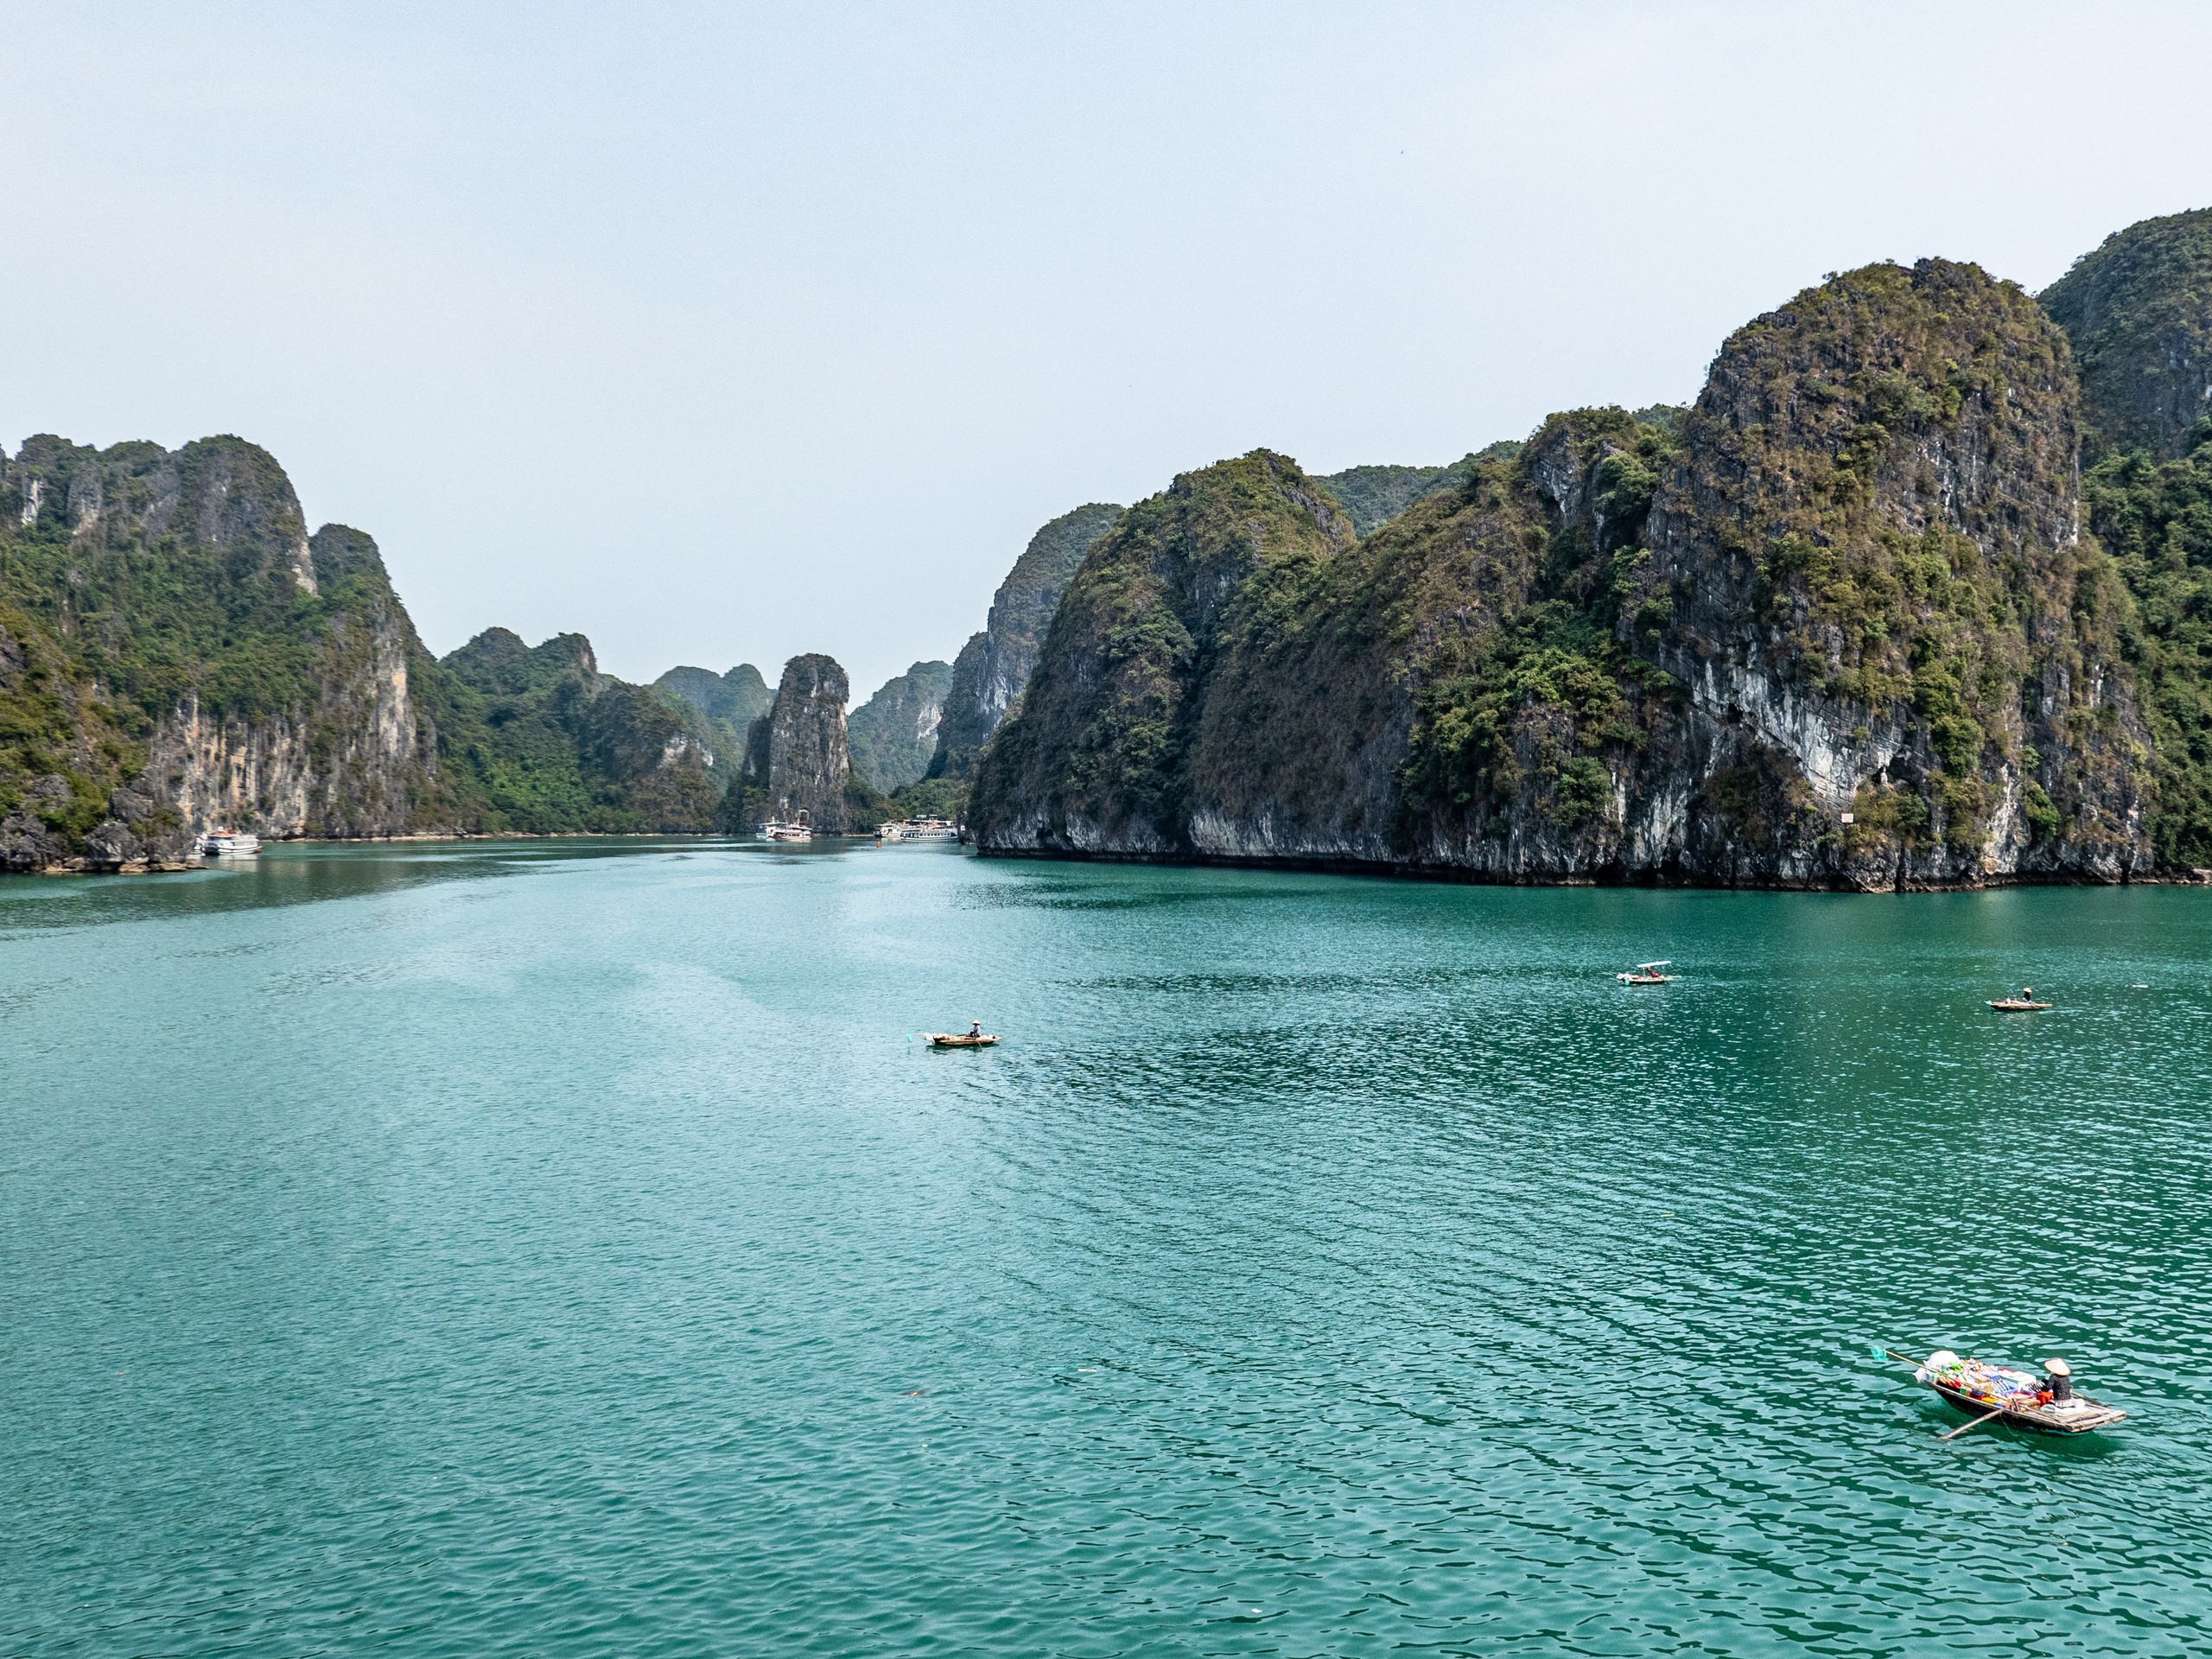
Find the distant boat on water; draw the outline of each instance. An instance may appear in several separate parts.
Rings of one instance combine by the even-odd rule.
[[[227,828],[213,828],[202,833],[195,839],[194,850],[204,856],[241,856],[257,855],[262,845],[257,836],[251,832],[241,832]]]
[[[1671,982],[1679,976],[1662,971],[1672,964],[1669,958],[1637,964],[1636,969],[1617,973],[1616,977],[1619,982],[1632,985],[1650,985]]]
[[[978,1025],[967,1033],[923,1033],[929,1046],[940,1049],[961,1049],[986,1047],[999,1045],[1001,1039],[998,1034],[983,1033]]]
[[[946,842],[958,841],[961,834],[960,827],[949,819],[933,816],[920,816],[899,821],[887,822],[879,826],[878,839],[884,843],[902,842]]]
[[[759,834],[770,842],[809,842],[812,839],[810,827],[805,823],[772,823],[759,825]]]

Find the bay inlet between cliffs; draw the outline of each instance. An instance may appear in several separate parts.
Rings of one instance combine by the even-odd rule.
[[[142,880],[0,884],[0,1650],[10,1654],[1466,1654],[2201,1652],[2211,1643],[2212,891],[2122,887],[1893,897],[1428,886],[1287,874],[977,861],[952,849],[568,842],[271,849],[251,868]],[[1957,1417],[1867,1351],[1875,1341],[2031,1361],[2057,1353],[2129,1422],[2072,1443],[1986,1431],[1938,1444]],[[934,1054],[912,1037],[982,1020],[1006,1046]],[[2006,1020],[1984,1001],[2027,982],[2059,1006]],[[1632,990],[1614,971],[1661,957],[1681,981]]]

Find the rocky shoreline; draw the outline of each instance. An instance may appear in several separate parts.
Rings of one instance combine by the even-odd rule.
[[[1459,865],[1415,865],[1390,861],[1311,855],[1259,855],[1198,853],[1160,854],[1096,850],[978,848],[977,855],[988,859],[1269,871],[1328,874],[1463,886],[1729,892],[1827,893],[1873,895],[1978,892],[2009,888],[2146,886],[2212,887],[2212,868],[2164,868],[2102,874],[2078,872],[1987,874],[1978,880],[1938,881],[1906,874],[1892,883],[1793,880],[1765,879],[1722,880],[1677,872],[1642,870],[1559,874],[1504,874]]]
[[[1640,888],[1677,890],[1855,893],[1870,894],[1966,892],[2026,887],[2212,886],[2212,868],[2029,874],[1989,873],[1976,880],[1943,881],[1898,871],[1891,880],[1714,880],[1681,872],[1611,870],[1565,874],[1503,874],[1462,865],[1427,865],[1352,857],[1304,855],[1263,855],[1203,853],[1166,854],[1097,850],[979,848],[978,856],[996,859],[1278,871],[1476,886]],[[456,830],[367,836],[299,836],[269,839],[271,845],[359,845],[576,840],[639,840],[709,842],[754,839],[728,831],[693,832],[476,832]],[[64,856],[35,867],[13,866],[0,874],[41,877],[96,874],[131,875],[185,873],[214,867],[209,859],[195,853],[182,858],[144,856],[100,861],[81,855]],[[817,837],[827,840],[868,838],[855,833]]]

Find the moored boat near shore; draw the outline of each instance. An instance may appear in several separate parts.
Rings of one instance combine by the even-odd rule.
[[[918,816],[902,820],[887,822],[879,826],[876,837],[883,843],[905,842],[947,842],[960,840],[962,829],[950,819],[933,816]]]

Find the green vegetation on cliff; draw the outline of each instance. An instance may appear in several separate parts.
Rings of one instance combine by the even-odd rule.
[[[1409,556],[1431,567],[1456,543],[1484,549],[1470,607],[1467,590],[1431,595],[1415,614],[1449,616],[1451,625],[1432,627],[1418,663],[1415,718],[1399,776],[1402,791],[1394,839],[1402,848],[1415,844],[1423,826],[1456,820],[1490,836],[1507,833],[1517,809],[1567,834],[1589,826],[1611,795],[1610,749],[1648,750],[1654,718],[1681,702],[1681,690],[1664,672],[1635,658],[1617,626],[1649,552],[1636,543],[1663,470],[1677,451],[1673,429],[1610,408],[1553,416],[1514,460],[1487,462],[1456,501],[1395,529],[1376,555],[1385,566]]]
[[[1683,674],[1713,654],[1760,652],[1834,713],[1843,749],[1872,760],[1845,842],[1871,857],[1885,838],[1910,855],[1941,843],[1956,861],[1977,861],[1993,835],[2051,844],[2118,847],[2131,837],[2142,729],[2116,675],[2125,594],[2108,559],[2077,536],[2077,395],[2065,342],[2030,296],[1968,265],[1925,259],[1910,268],[1877,264],[1834,278],[1732,335],[1684,430],[1684,464],[1659,497],[1656,518],[1672,529],[1650,596],[1674,623],[1658,658]],[[1777,798],[1777,768],[1758,760],[1773,816],[1807,809]]]
[[[913,663],[907,671],[889,680],[847,718],[849,753],[854,773],[876,791],[887,795],[923,779],[938,749],[939,728],[954,671],[950,663],[934,660]]]
[[[1853,861],[1971,870],[1990,857],[2030,870],[2139,871],[2148,862],[2139,825],[2145,735],[2119,661],[2117,634],[2126,598],[2108,559],[2078,535],[2079,397],[2064,341],[2026,294],[1968,265],[1925,259],[1909,269],[1881,264],[1833,279],[1733,336],[1685,430],[1698,462],[1662,495],[1659,512],[1681,521],[1661,574],[1675,585],[1682,668],[1723,635],[1740,652],[1779,648],[1808,690],[1851,726],[1836,748],[1861,773],[1843,844]],[[1747,601],[1765,644],[1723,614]],[[1776,768],[1761,757],[1755,766],[1772,803]],[[1752,543],[1725,533],[1730,524],[1758,527]]]
[[[685,715],[695,735],[714,759],[707,772],[719,792],[739,779],[752,723],[767,712],[773,697],[755,665],[741,663],[720,676],[702,668],[681,666],[666,671],[653,683],[654,689]]]
[[[2137,675],[2142,709],[2156,745],[2157,769],[2151,830],[2161,861],[2182,867],[2212,867],[2212,420],[2199,424],[2189,454],[2161,462],[2143,450],[2108,456],[2085,476],[2084,492],[2091,528],[2116,563],[2133,598],[2133,614],[2122,626],[2122,644]]]
[[[926,772],[931,778],[968,779],[978,754],[1027,683],[1064,589],[1094,542],[1115,524],[1120,507],[1093,502],[1056,518],[1037,530],[996,591],[984,630],[970,639],[954,660],[936,748]]]
[[[1280,457],[1255,456],[1193,474],[1126,514],[1071,581],[1029,692],[980,771],[970,819],[987,849],[1358,861],[1536,880],[1582,875],[1869,887],[1951,884],[2037,873],[2119,876],[2148,868],[2139,816],[2144,738],[2118,651],[2127,596],[2107,558],[2076,536],[2077,408],[2065,342],[2027,296],[1972,267],[1927,260],[1835,277],[1733,335],[1694,410],[1583,410],[1550,419],[1516,454],[1480,457],[1353,544],[1329,531],[1330,493]]]
[[[2148,825],[2161,861],[2190,868],[2212,865],[2212,209],[2145,220],[2113,235],[2040,296],[2069,338],[2079,370],[2085,423],[2083,499],[2089,530],[2114,560],[2133,603],[2120,631],[2155,750],[2155,776]]]
[[[1183,842],[1179,785],[1184,754],[1195,737],[1199,687],[1231,607],[1256,573],[1281,570],[1249,607],[1261,610],[1293,592],[1306,570],[1354,540],[1350,522],[1326,493],[1284,457],[1257,451],[1177,479],[1167,491],[1127,510],[1090,550],[1063,594],[1018,719],[1001,729],[978,772],[970,813],[1022,812],[1044,821],[1052,836],[1077,844],[1099,833],[1128,836],[1140,849],[1171,849]]]
[[[654,690],[600,676],[588,640],[580,634],[559,634],[532,648],[508,630],[494,627],[452,652],[423,679],[422,700],[437,721],[442,755],[478,804],[474,826],[487,833],[702,831],[712,828],[719,792],[705,775],[702,748],[689,729],[685,715]]]
[[[1357,534],[1364,537],[1421,499],[1464,482],[1477,459],[1472,455],[1446,466],[1363,465],[1318,478],[1345,512]]]
[[[379,706],[393,670],[424,657],[369,537],[334,524],[308,537],[292,486],[267,452],[234,437],[207,438],[172,454],[150,442],[122,443],[100,452],[41,435],[0,467],[0,864],[31,868],[80,849],[89,830],[114,816],[155,842],[177,842],[180,791],[218,809],[229,804],[235,780],[208,776],[203,751],[255,734],[252,773],[273,811],[317,834],[372,833],[449,820],[459,803],[445,781],[416,753],[416,733],[401,708]],[[208,730],[204,741],[184,734],[194,720]]]
[[[2197,423],[2212,414],[2212,208],[2138,222],[2108,238],[2040,296],[2044,308],[2068,334],[2078,366],[2090,461],[2141,448],[2161,459],[2186,453]]]

